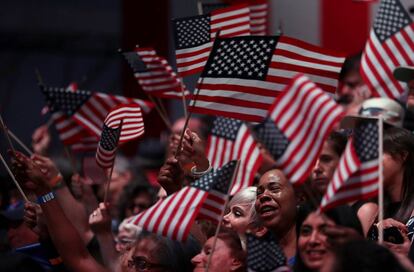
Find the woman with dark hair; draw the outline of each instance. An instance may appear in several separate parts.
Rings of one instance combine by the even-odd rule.
[[[323,196],[329,183],[332,178],[336,168],[339,162],[340,157],[345,149],[347,142],[347,136],[341,133],[333,131],[329,136],[323,145],[322,150],[314,167],[312,172],[311,179],[311,187],[314,191],[318,193],[321,198]]]
[[[298,238],[297,249],[297,256],[294,271],[319,271],[331,252],[332,245],[328,242],[328,238],[327,231],[329,228],[334,229],[341,227],[346,227],[343,229],[350,229],[353,235],[362,238],[363,234],[361,223],[353,210],[348,206],[340,206],[323,213],[318,213],[313,209],[308,206],[302,206],[298,215],[297,229],[296,229]]]
[[[227,272],[232,271],[241,272],[246,270],[245,264],[246,254],[242,247],[241,242],[236,232],[228,229],[224,229],[219,232],[215,246],[213,250],[214,242],[214,237],[209,238],[206,242],[201,252],[192,259],[192,262],[195,267],[193,271],[205,272],[210,257],[209,271],[216,271]]]

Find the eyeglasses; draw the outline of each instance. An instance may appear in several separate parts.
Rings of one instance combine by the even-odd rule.
[[[128,267],[130,268],[135,267],[136,271],[144,271],[149,270],[155,268],[164,268],[167,266],[159,264],[151,263],[144,257],[140,256],[134,256],[130,259],[132,260],[128,260]]]

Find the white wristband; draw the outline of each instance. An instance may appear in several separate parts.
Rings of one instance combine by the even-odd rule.
[[[198,178],[199,178],[208,173],[212,170],[212,168],[210,164],[209,163],[209,167],[204,171],[199,172],[195,170],[198,168],[195,166],[194,165],[191,169],[191,173],[193,177]]]

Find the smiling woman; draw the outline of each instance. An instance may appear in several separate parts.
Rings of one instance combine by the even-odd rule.
[[[294,258],[296,251],[296,235],[295,231],[296,211],[296,199],[293,187],[284,174],[279,170],[272,170],[265,173],[260,180],[257,189],[257,197],[255,205],[255,208],[259,218],[265,227],[273,233],[288,259],[289,264],[292,264],[290,259]]]
[[[298,238],[297,251],[298,249],[298,257],[293,271],[305,272],[303,271],[319,271],[323,264],[330,258],[332,254],[331,250],[333,246],[328,243],[327,228],[333,228],[336,226],[341,226],[354,229],[362,238],[362,227],[354,211],[349,206],[341,206],[334,209],[330,210],[323,214],[318,213],[308,206],[304,206],[301,210],[299,218],[305,218],[303,222],[298,222],[297,232]]]

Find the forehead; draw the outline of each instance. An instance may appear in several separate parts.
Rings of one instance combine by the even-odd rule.
[[[303,224],[314,225],[320,225],[324,224],[331,225],[335,225],[335,222],[323,214],[319,214],[315,212],[313,212],[309,214],[303,223]]]
[[[287,184],[288,182],[284,174],[279,170],[272,170],[267,172],[260,178],[258,186],[265,186],[270,183]]]

